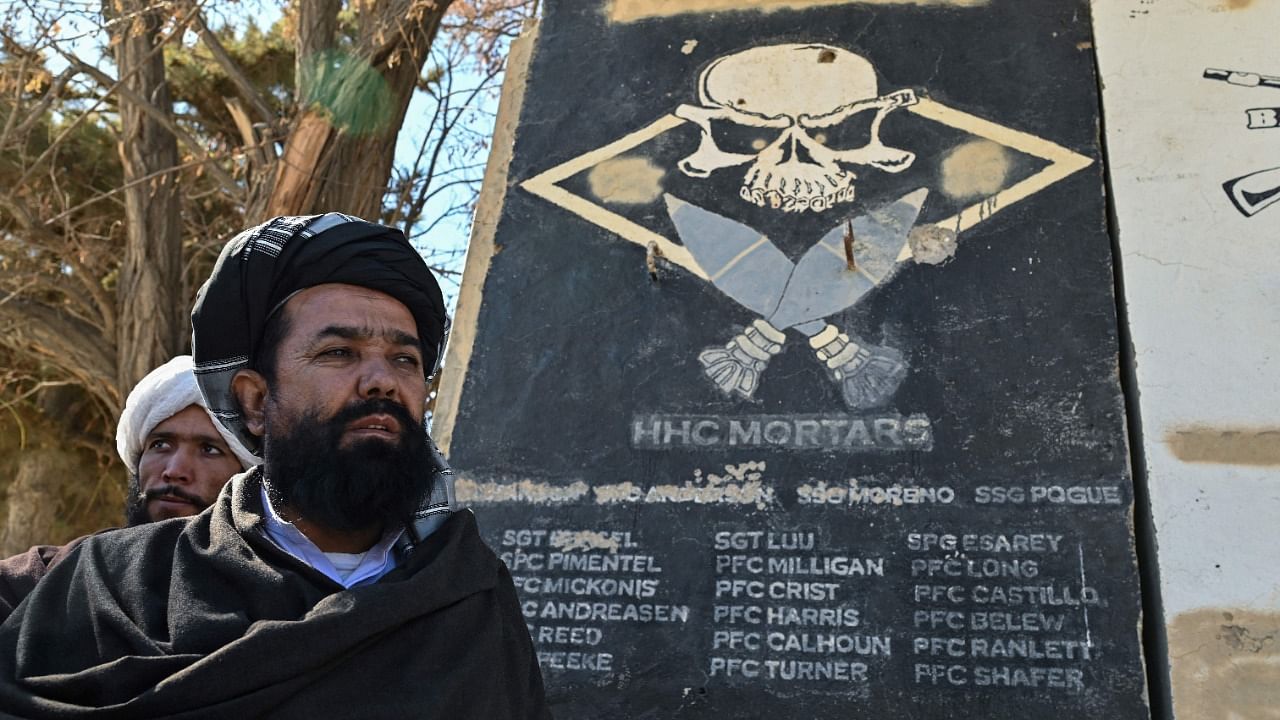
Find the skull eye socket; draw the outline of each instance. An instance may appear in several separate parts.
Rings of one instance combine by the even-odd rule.
[[[817,142],[833,150],[849,150],[863,147],[867,145],[874,139],[871,135],[871,126],[875,116],[875,112],[860,112],[849,117],[837,124],[826,127],[819,127],[807,129],[807,133]]]
[[[748,155],[757,155],[781,135],[781,131],[773,128],[760,128],[743,125],[725,120],[711,120],[711,135],[720,151],[730,153]]]

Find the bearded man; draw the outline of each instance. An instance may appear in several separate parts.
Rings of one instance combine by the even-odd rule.
[[[508,571],[480,538],[472,514],[454,506],[451,476],[423,429],[428,378],[437,369],[449,323],[438,286],[422,259],[399,231],[333,213],[314,217],[277,218],[240,234],[226,246],[192,313],[197,376],[212,413],[252,449],[262,449],[263,465],[231,479],[211,509],[185,524],[159,523],[91,537],[50,573],[0,630],[0,709],[21,717],[354,717],[549,718],[537,662]]]
[[[220,424],[210,413],[196,381],[192,356],[181,354],[153,370],[138,383],[130,393],[117,426],[117,452],[131,474],[126,506],[126,524],[132,526],[178,517],[193,516],[211,505],[230,477],[259,463],[259,459],[228,429]]]
[[[260,462],[228,429],[220,425],[209,413],[194,376],[192,357],[183,354],[152,370],[131,390],[119,421],[116,436],[118,453],[130,474],[125,513],[127,524],[131,526],[177,517],[190,517],[210,506],[231,476]],[[84,539],[80,538],[62,546],[42,545],[0,561],[0,620],[4,619],[31,591],[52,565],[60,561]]]

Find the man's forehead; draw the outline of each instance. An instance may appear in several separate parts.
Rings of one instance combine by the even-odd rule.
[[[302,305],[331,300],[336,297],[351,299],[362,299],[391,302],[404,308],[405,312],[409,312],[407,307],[393,296],[380,290],[363,286],[344,283],[324,283],[308,287],[293,294],[286,305],[291,306]]]
[[[148,434],[149,438],[158,436],[173,437],[180,437],[189,436],[204,439],[212,439],[223,443],[223,439],[217,431],[211,419],[205,410],[197,404],[191,404],[157,424]]]
[[[308,288],[294,295],[282,309],[288,313],[289,333],[297,340],[312,341],[336,329],[349,336],[376,337],[394,337],[397,342],[407,340],[409,344],[417,344],[418,325],[410,309],[391,295],[369,288],[344,284],[323,284]]]

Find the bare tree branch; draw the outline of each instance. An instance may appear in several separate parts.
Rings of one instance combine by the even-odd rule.
[[[15,187],[24,185],[30,178],[31,173],[55,152],[64,140],[116,91],[135,74],[140,70],[141,63],[113,83],[106,91],[88,110],[82,113],[72,122],[67,125],[59,135],[34,162],[30,164],[14,184]],[[156,46],[144,59],[149,59],[162,52],[165,43],[185,30],[186,22],[179,22]],[[11,35],[0,28],[0,38],[19,47],[22,45]],[[53,44],[53,49],[66,57],[61,47]],[[109,26],[119,21],[114,20],[107,23]],[[71,63],[72,58],[66,58]]]
[[[68,376],[75,378],[93,395],[117,414],[122,406],[122,399],[115,383],[116,371],[112,353],[103,351],[114,346],[112,339],[103,336],[99,330],[68,317],[55,309],[21,299],[0,306],[0,327],[5,327],[2,343],[9,347],[36,354]]]
[[[61,52],[69,62],[94,79],[105,88],[115,88],[115,94],[134,103],[136,107],[166,129],[206,165],[206,169],[223,187],[227,192],[238,196],[243,190],[230,175],[217,163],[206,149],[204,144],[194,138],[174,120],[171,114],[163,111],[147,100],[138,95],[125,85],[114,80],[103,71],[85,62],[73,54]]]
[[[179,172],[208,163],[208,158],[200,158],[180,165],[155,171],[147,175],[135,179],[105,192],[97,194],[70,208],[44,221],[44,224],[49,225],[58,222],[71,215],[96,203],[114,196],[131,188],[145,183],[161,176]]]
[[[215,262],[223,239],[262,216],[274,194],[294,180],[299,193],[274,211],[289,214],[339,209],[402,226],[443,282],[456,285],[461,247],[428,245],[422,236],[463,222],[474,202],[491,111],[482,102],[500,72],[504,45],[537,3],[527,0],[290,0],[285,20],[262,35],[240,35],[251,11],[231,0],[18,0],[14,8],[27,15],[18,24],[0,22],[0,88],[0,198],[0,415],[12,415],[33,430],[76,423],[66,438],[93,448],[101,459],[110,455],[110,426],[129,385],[159,358],[151,350],[182,351],[180,331],[145,334],[185,314],[196,286]],[[73,420],[45,400],[71,388],[82,413]],[[189,28],[200,37],[200,51],[161,57]],[[85,486],[66,507],[86,510],[111,494]],[[418,91],[434,106],[406,122],[407,105]],[[219,28],[214,2],[232,7],[231,35]],[[107,50],[103,58],[77,49],[86,39]],[[51,72],[45,65],[67,57],[67,69]],[[362,126],[349,123],[352,114],[377,120]],[[421,138],[422,146],[404,155],[404,145]],[[151,211],[160,206],[181,209],[170,216]],[[241,58],[264,57],[261,68]],[[162,139],[183,154],[157,147]],[[441,64],[423,77],[427,61]],[[274,152],[283,139],[292,152]]]
[[[237,63],[230,55],[217,37],[209,28],[202,13],[194,3],[189,3],[195,27],[203,43],[207,47],[217,63],[227,74],[242,96],[258,114],[263,122],[274,125],[276,119],[271,109]]]
[[[14,110],[4,130],[0,135],[0,147],[7,145],[10,138],[15,135],[25,135],[45,114],[54,101],[60,97],[70,79],[78,74],[77,69],[69,67],[54,78],[43,97],[33,107],[29,109],[27,118],[20,124],[14,126],[13,121],[16,117],[17,109],[22,106],[15,102]]]
[[[439,192],[429,193],[442,153],[447,145],[448,138],[466,111],[475,100],[479,93],[486,88],[501,71],[499,67],[490,70],[481,81],[467,95],[462,108],[457,110],[452,118],[448,118],[448,106],[446,100],[452,97],[451,93],[441,97],[441,103],[445,108],[445,120],[434,143],[432,155],[426,171],[426,178],[407,215],[406,227],[412,227],[420,216],[428,200]],[[456,181],[446,186],[452,186],[459,183]]]

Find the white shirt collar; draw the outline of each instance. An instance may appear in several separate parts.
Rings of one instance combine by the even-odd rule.
[[[348,573],[339,570],[329,556],[321,550],[294,525],[280,517],[272,504],[264,477],[261,489],[266,534],[279,548],[323,574],[344,588],[373,583],[396,567],[396,559],[392,548],[403,532],[403,528],[388,530],[378,542],[363,554],[358,564]]]

